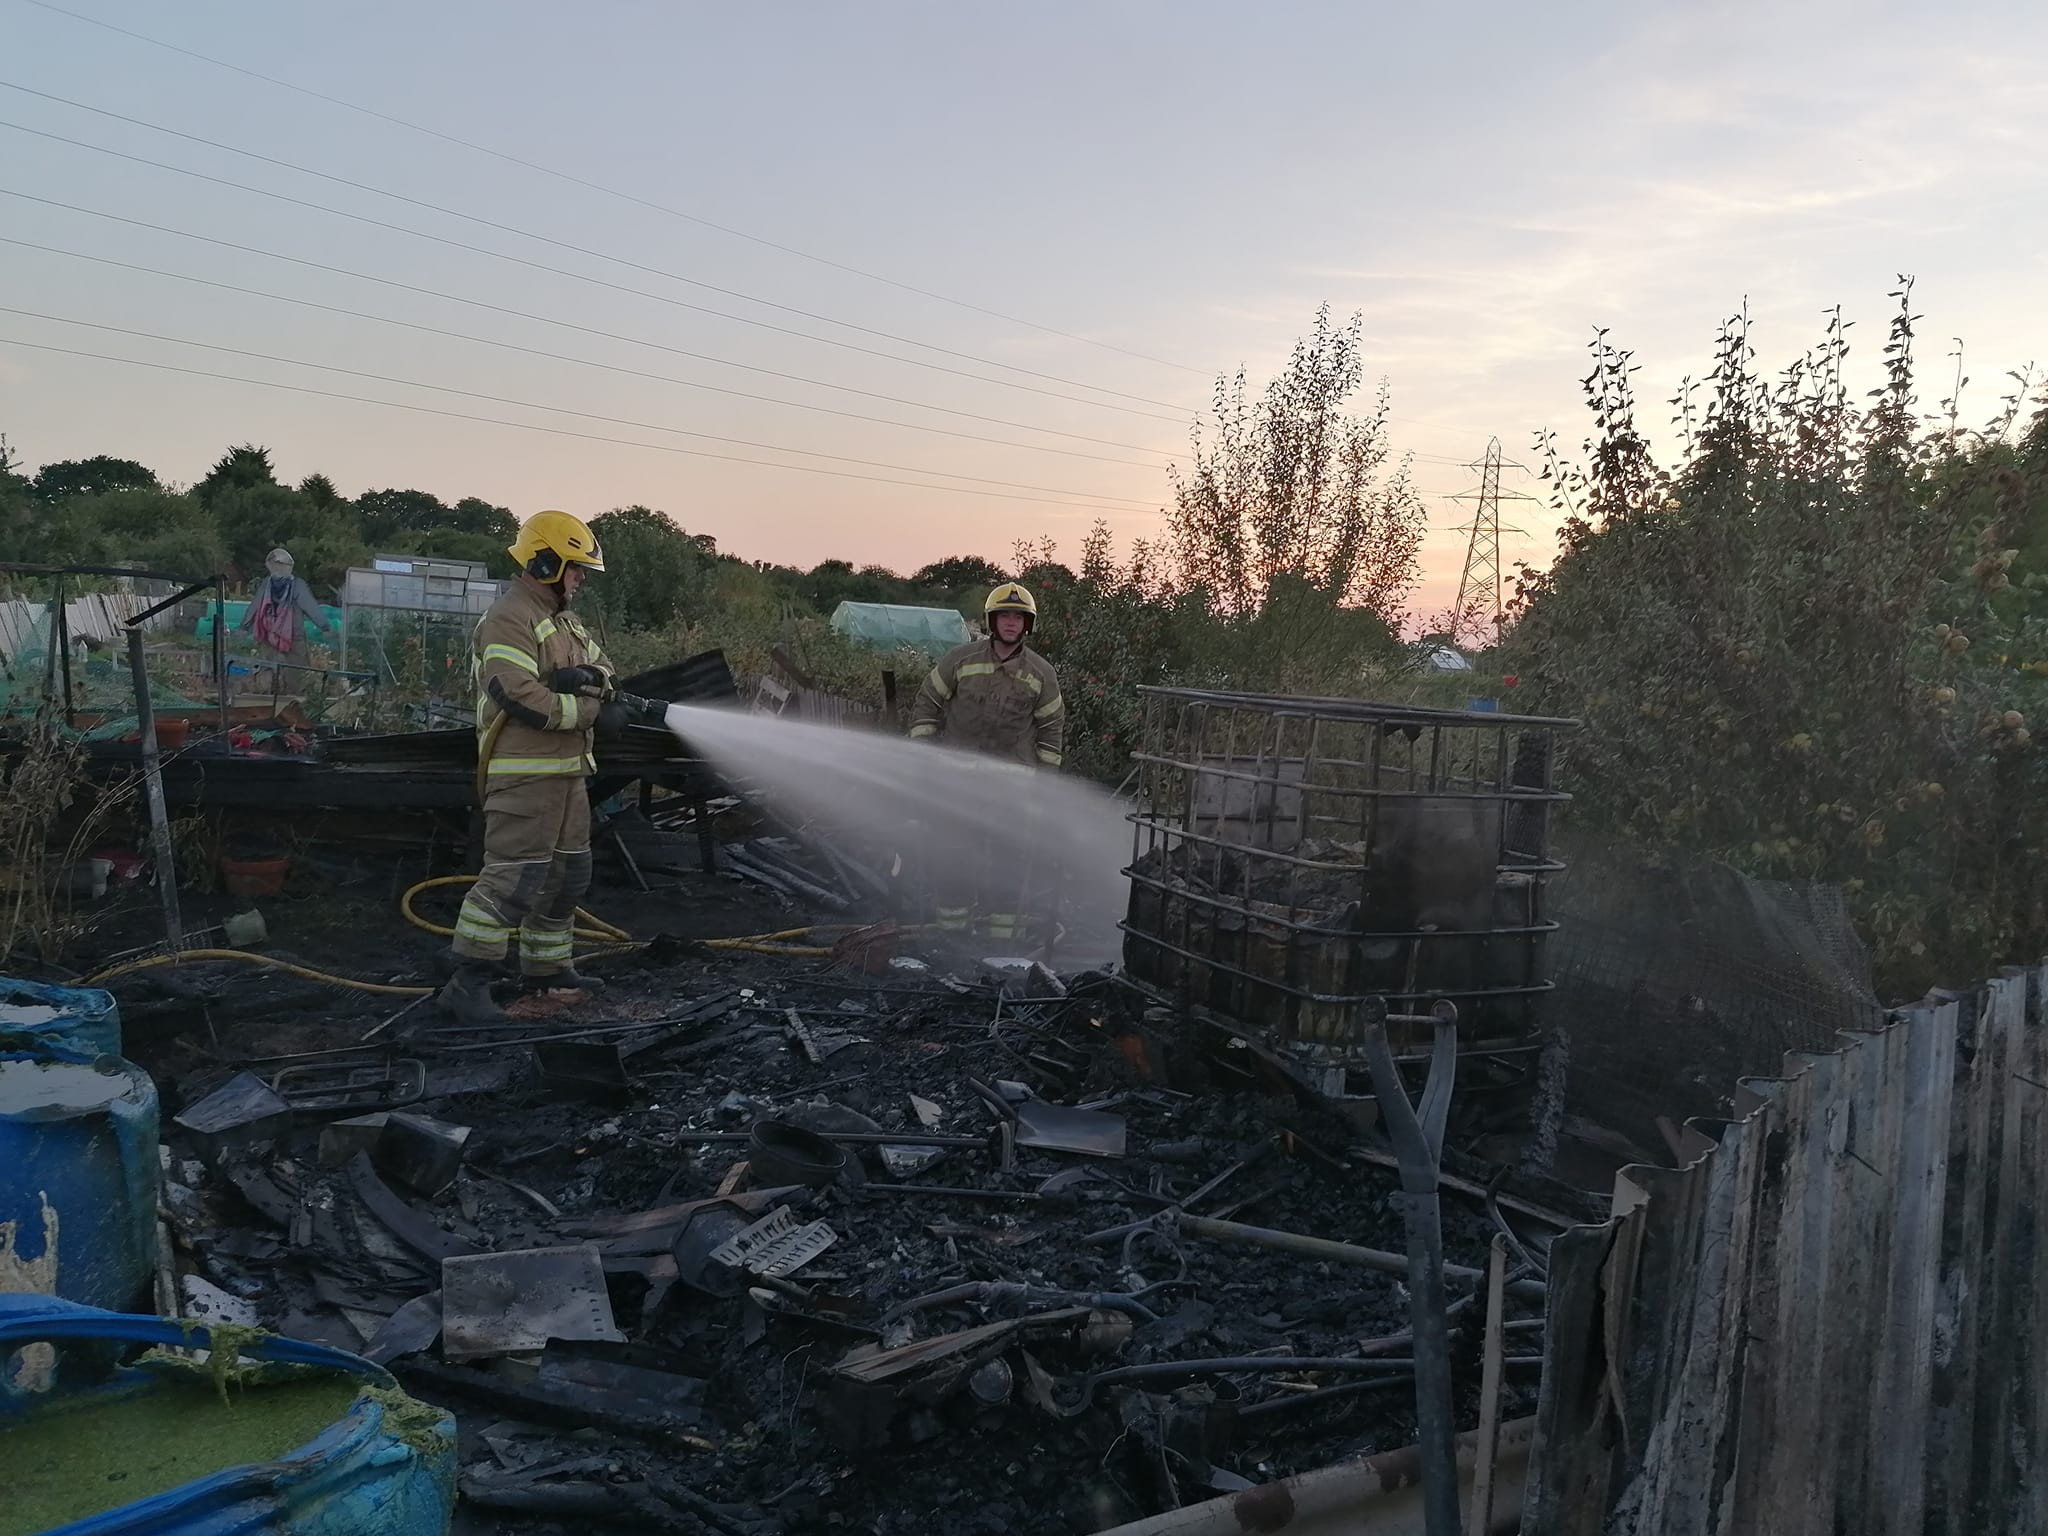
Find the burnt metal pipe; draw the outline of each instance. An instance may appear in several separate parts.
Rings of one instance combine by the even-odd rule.
[[[955,1136],[909,1133],[844,1132],[819,1130],[811,1133],[830,1141],[850,1145],[880,1145],[974,1149],[986,1149],[990,1143],[988,1137]],[[686,1130],[677,1133],[677,1141],[690,1144],[705,1143],[745,1142],[751,1140],[752,1132],[705,1132]]]
[[[1250,1245],[1404,1277],[1409,1275],[1409,1261],[1405,1255],[1363,1246],[1213,1218],[1166,1212],[1149,1220],[1090,1235],[1086,1241],[1103,1241],[1143,1227],[1171,1228],[1187,1235]],[[1439,1263],[1440,1275],[1475,1287],[1485,1278],[1482,1271],[1464,1265]],[[1508,1294],[1520,1300],[1541,1301],[1547,1293],[1543,1284],[1526,1280],[1510,1283]]]
[[[1131,1294],[1116,1292],[1085,1292],[1007,1282],[971,1282],[904,1301],[884,1315],[880,1321],[882,1328],[916,1311],[967,1302],[985,1305],[1010,1303],[1082,1306],[1122,1312],[1145,1324],[1158,1321],[1157,1315]]]
[[[1391,1381],[1406,1381],[1415,1362],[1401,1358],[1251,1356],[1175,1361],[1159,1361],[1094,1372],[1081,1379],[1078,1399],[1058,1401],[1054,1411],[1064,1417],[1076,1417],[1085,1411],[1099,1388],[1121,1383],[1197,1376],[1286,1371],[1315,1371],[1379,1376]]]

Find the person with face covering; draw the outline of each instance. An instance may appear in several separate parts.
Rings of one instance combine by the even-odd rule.
[[[331,644],[336,634],[308,583],[295,575],[293,556],[284,548],[274,548],[266,558],[267,579],[258,584],[238,631],[253,634],[259,655],[280,684],[285,674],[279,663],[305,665],[303,656],[297,653],[302,623],[311,625]]]

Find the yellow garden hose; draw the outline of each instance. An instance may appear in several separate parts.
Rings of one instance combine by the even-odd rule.
[[[695,941],[708,948],[793,957],[825,957],[833,952],[830,946],[797,944],[823,930],[816,928],[799,928],[772,933],[730,938],[717,938]],[[630,934],[578,907],[571,936],[582,944],[606,946],[600,950],[586,951],[586,957],[645,948],[650,941],[635,940]],[[432,878],[413,885],[400,900],[401,912],[409,923],[439,937],[453,937],[454,929],[425,918],[415,907],[415,898],[421,893],[434,888],[473,884],[476,876],[456,875]]]
[[[407,921],[422,930],[443,938],[453,937],[455,931],[452,927],[436,923],[420,914],[414,904],[418,895],[430,889],[474,884],[476,877],[471,875],[453,875],[424,880],[410,887],[401,898],[400,911]],[[635,943],[631,935],[579,908],[575,912],[576,924],[572,929],[572,938],[585,944],[630,945]]]
[[[252,952],[229,949],[198,949],[147,957],[116,966],[84,979],[83,985],[98,986],[112,979],[144,969],[168,964],[210,960],[236,960],[278,970],[307,979],[374,994],[411,997],[426,996],[435,988],[366,982],[290,963]]]
[[[356,991],[402,997],[426,996],[436,988],[362,981],[243,950],[207,948],[156,955],[120,964],[83,979],[83,985],[97,986],[115,978],[156,966],[199,961],[240,961]],[[833,955],[832,946],[796,942],[812,937],[822,929],[798,928],[773,933],[695,941],[707,948],[791,958],[821,958]],[[597,947],[584,950],[580,958],[591,959],[643,950],[651,941],[635,940],[630,934],[579,908],[573,933],[577,941]],[[472,884],[475,876],[444,876],[420,882],[406,891],[399,906],[407,921],[427,932],[443,938],[452,936],[454,929],[432,922],[417,911],[414,904],[417,895],[432,888]]]

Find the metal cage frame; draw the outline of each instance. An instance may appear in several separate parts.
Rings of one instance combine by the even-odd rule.
[[[1533,1055],[1540,1046],[1540,1003],[1553,986],[1544,968],[1544,940],[1558,925],[1545,915],[1544,883],[1565,867],[1549,851],[1550,810],[1571,797],[1554,786],[1559,742],[1577,721],[1375,702],[1145,686],[1136,811],[1124,932],[1126,979],[1156,999],[1284,1044],[1355,1045],[1360,1005],[1379,998],[1401,1015],[1422,1016],[1439,1000],[1456,1004],[1463,1046],[1506,1056]],[[1444,923],[1414,904],[1416,887],[1432,887]]]

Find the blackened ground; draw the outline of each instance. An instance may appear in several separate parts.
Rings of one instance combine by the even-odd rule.
[[[966,1079],[1016,1079],[1066,1104],[1122,1095],[1130,1150],[1114,1162],[1023,1150],[1007,1172],[984,1150],[951,1150],[917,1182],[1027,1192],[1068,1168],[1099,1174],[1058,1202],[883,1194],[842,1183],[812,1202],[840,1241],[796,1278],[870,1328],[902,1301],[972,1281],[1138,1293],[1159,1317],[1093,1355],[1066,1335],[1016,1344],[1006,1356],[1018,1386],[1011,1403],[972,1414],[958,1392],[936,1403],[836,1404],[830,1373],[848,1339],[679,1288],[649,1316],[635,1281],[614,1277],[614,1304],[631,1345],[579,1351],[672,1370],[707,1382],[698,1421],[681,1434],[543,1427],[533,1447],[582,1464],[577,1480],[620,1493],[619,1529],[907,1533],[1089,1532],[1208,1494],[1187,1458],[1162,1453],[1156,1423],[1181,1381],[1102,1390],[1078,1417],[1057,1417],[1025,1400],[1033,1364],[1073,1393],[1091,1369],[1248,1354],[1341,1356],[1408,1327],[1406,1292],[1392,1275],[1197,1240],[1086,1243],[1086,1234],[1137,1221],[1247,1161],[1195,1211],[1399,1252],[1404,1245],[1390,1171],[1346,1155],[1357,1133],[1288,1099],[1217,1086],[1194,1034],[1142,1012],[1116,983],[1083,984],[1064,1002],[1005,1000],[969,956],[871,975],[828,961],[707,952],[679,943],[593,967],[612,981],[602,1000],[530,1021],[533,1030],[669,1017],[694,1002],[748,989],[732,1009],[636,1059],[634,1088],[616,1105],[565,1099],[542,1082],[524,1045],[465,1050],[424,1007],[391,1032],[435,1074],[423,1112],[476,1128],[456,1188],[413,1205],[441,1227],[490,1248],[578,1239],[580,1222],[712,1195],[745,1148],[692,1135],[840,1106],[889,1129],[918,1130],[911,1094],[940,1106],[942,1133],[982,1135],[992,1118]],[[170,1116],[245,1064],[268,1076],[285,1057],[352,1046],[403,1002],[224,965],[152,970],[120,983],[131,1054],[157,1076],[174,1156],[182,1267],[250,1297],[266,1324],[358,1349],[390,1309],[439,1282],[390,1243],[338,1171],[317,1165],[317,1122],[209,1169]],[[399,919],[396,899],[423,871],[417,857],[341,852],[263,910],[274,955],[384,981],[435,980],[442,943]],[[1270,1409],[1350,1378],[1296,1370],[1236,1375],[1241,1417],[1214,1465],[1255,1482],[1412,1441],[1414,1421],[1405,1386]],[[753,887],[722,877],[658,877],[652,895],[608,875],[588,906],[634,934],[698,937],[784,930],[809,920]],[[428,1351],[430,1381],[404,1360],[395,1367],[415,1391],[458,1412],[466,1469],[499,1468],[483,1429],[521,1416],[449,1387],[450,1370]],[[1493,1228],[1480,1210],[1447,1198],[1444,1242],[1451,1262],[1482,1266]],[[459,1531],[588,1530],[593,1517],[514,1514],[463,1504]],[[953,1306],[914,1315],[912,1338],[1051,1308]],[[154,904],[137,891],[124,918],[94,936],[100,954],[153,937]],[[815,1064],[791,1037],[789,1008],[813,1029],[860,1036]],[[1476,1419],[1477,1332],[1459,1334],[1462,1423]],[[272,1179],[268,1218],[229,1179],[253,1169]],[[186,918],[195,927],[249,903],[195,896]],[[480,1169],[519,1181],[559,1208],[559,1219]],[[1507,1412],[1526,1412],[1535,1381],[1516,1377]],[[888,1182],[871,1148],[861,1159],[869,1185]],[[447,922],[453,897],[422,903]]]

